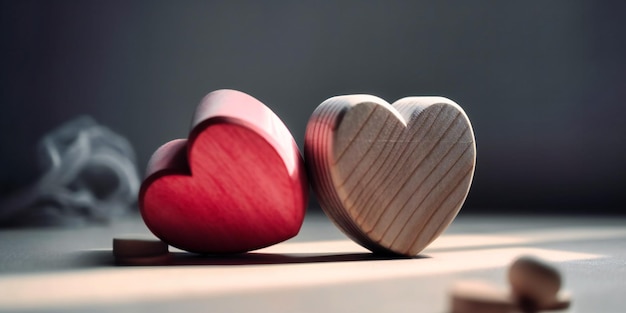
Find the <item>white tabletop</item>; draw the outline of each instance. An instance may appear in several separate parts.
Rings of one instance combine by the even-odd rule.
[[[455,281],[466,279],[482,279],[506,287],[506,267],[519,255],[533,255],[551,262],[560,269],[564,277],[564,289],[572,293],[573,305],[567,312],[623,312],[623,295],[626,291],[626,218],[492,216],[460,215],[446,232],[416,258],[395,258],[372,255],[340,233],[323,214],[308,214],[300,234],[291,240],[250,254],[216,258],[188,254],[172,248],[175,258],[172,266],[134,267],[114,266],[111,250],[112,237],[131,234],[142,236],[151,235],[137,216],[114,222],[110,225],[67,229],[13,229],[0,231],[0,311],[26,310],[30,311],[165,312],[184,310],[220,312],[446,312],[448,307],[448,290]]]

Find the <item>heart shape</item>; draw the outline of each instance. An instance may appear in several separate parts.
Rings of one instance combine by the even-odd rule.
[[[409,97],[398,100],[392,105],[377,97],[369,95],[349,95],[330,98],[321,104],[313,113],[307,126],[305,137],[305,155],[312,186],[324,211],[343,232],[358,243],[375,252],[400,254],[410,256],[416,255],[440,235],[456,216],[467,196],[474,172],[476,157],[476,149],[473,131],[468,117],[459,105],[444,97]]]
[[[303,161],[293,137],[281,120],[260,101],[242,92],[231,90],[218,90],[207,95],[198,106],[194,116],[189,138],[170,141],[155,151],[148,164],[147,175],[141,187],[139,198],[141,214],[147,226],[158,238],[171,245],[187,251],[199,253],[238,253],[265,247],[289,239],[297,234],[302,224],[308,197],[308,186]]]

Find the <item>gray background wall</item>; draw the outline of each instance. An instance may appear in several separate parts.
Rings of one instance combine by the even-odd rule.
[[[330,96],[349,93],[371,93],[391,101],[409,95],[445,95],[463,106],[474,124],[478,147],[478,163],[475,182],[465,208],[467,212],[623,213],[624,188],[626,181],[625,100],[626,92],[626,4],[615,1],[319,1],[143,1],[0,1],[0,192],[5,195],[34,179],[36,174],[34,145],[43,133],[78,115],[87,114],[129,138],[135,147],[142,170],[153,150],[169,139],[186,136],[195,106],[205,93],[222,88],[236,88],[257,97],[282,117],[301,147],[307,119],[316,106]]]

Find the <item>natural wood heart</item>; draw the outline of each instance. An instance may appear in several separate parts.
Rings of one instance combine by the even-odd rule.
[[[339,228],[355,241],[374,252],[389,252],[412,256],[417,254],[442,233],[459,211],[468,193],[474,172],[476,150],[473,132],[469,119],[460,106],[448,99],[441,97],[409,97],[397,101],[392,105],[377,97],[366,95],[350,95],[330,98],[321,104],[313,113],[307,126],[305,138],[305,156],[313,188],[324,211]]]
[[[233,90],[221,90],[210,93],[203,99],[194,116],[192,129],[188,140],[180,139],[165,144],[154,153],[148,165],[147,176],[140,189],[139,202],[142,216],[147,226],[157,237],[171,245],[189,251],[203,253],[228,253],[243,252],[268,246],[295,236],[302,225],[308,197],[308,187],[303,160],[288,129],[270,109],[249,95]]]

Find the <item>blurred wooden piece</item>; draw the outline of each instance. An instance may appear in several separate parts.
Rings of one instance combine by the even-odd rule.
[[[469,119],[459,105],[444,97],[409,97],[396,101],[392,106],[380,98],[368,95],[350,95],[330,98],[321,104],[313,113],[308,123],[305,138],[305,156],[312,184],[324,211],[337,226],[352,239],[374,252],[399,254],[410,256],[416,255],[441,234],[456,216],[468,193],[475,167],[476,149],[473,131]]]
[[[556,311],[567,309],[570,304],[570,296],[566,293],[560,293],[550,302],[540,307],[534,306],[530,307],[526,306],[517,299],[516,295],[511,293],[504,288],[493,285],[481,280],[458,281],[452,288],[450,294],[450,309],[449,313],[530,313]]]
[[[508,277],[511,288],[510,292],[493,286],[483,281],[460,281],[455,284],[451,292],[451,313],[508,313],[515,312],[532,313],[567,309],[571,302],[569,294],[563,292],[559,293],[561,285],[561,277],[557,269],[533,257],[524,256],[516,259],[509,268]]]
[[[525,256],[519,258],[512,263],[509,269],[508,278],[511,288],[512,294],[524,312],[532,312],[542,310],[552,310],[565,308],[569,306],[569,297],[563,294],[558,297],[558,293],[561,287],[561,276],[557,269],[544,262],[532,257]]]

